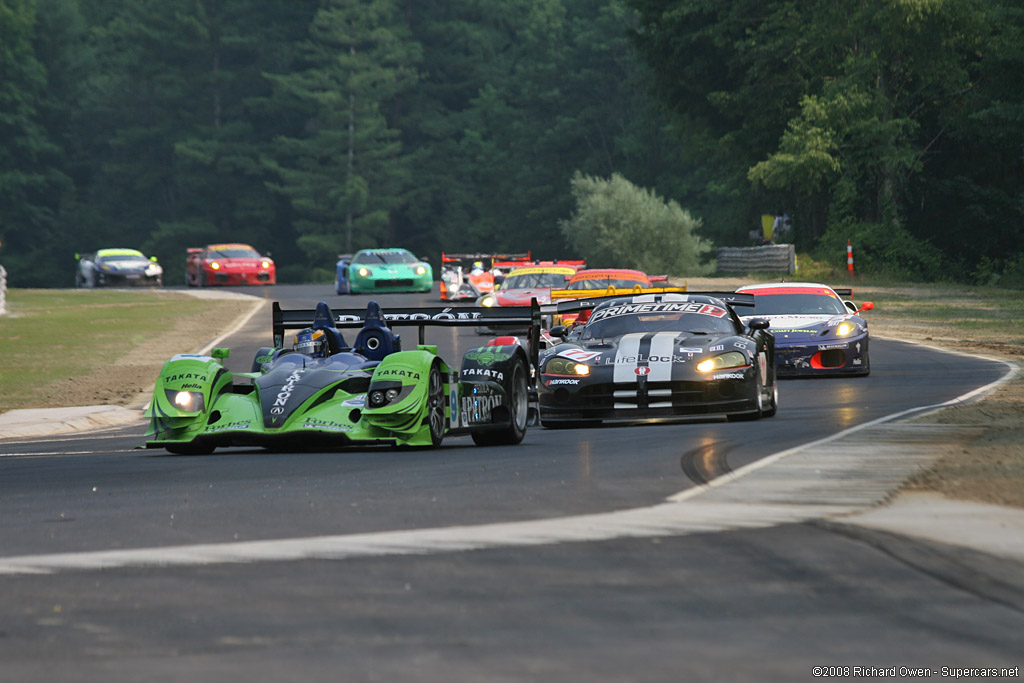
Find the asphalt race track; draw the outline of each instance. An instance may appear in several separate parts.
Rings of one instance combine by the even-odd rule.
[[[555,431],[532,427],[519,447],[479,448],[467,437],[448,439],[439,450],[368,449],[329,453],[272,453],[257,449],[222,449],[209,456],[172,456],[161,450],[143,450],[143,424],[82,434],[0,442],[0,681],[678,681],[810,681],[813,667],[929,668],[939,678],[942,667],[1011,667],[1024,665],[1024,601],[991,589],[991,578],[1020,571],[1000,558],[824,523],[787,524],[756,529],[526,545],[501,543],[502,525],[486,549],[444,552],[401,547],[392,554],[362,552],[392,532],[545,520],[643,508],[767,456],[880,418],[953,399],[1004,375],[1004,365],[874,338],[871,377],[782,381],[778,416],[744,424],[713,420]],[[338,297],[330,285],[238,290],[281,301],[284,307],[311,307],[320,298],[336,308],[364,306],[368,297]],[[247,371],[256,347],[270,343],[269,308],[231,339],[230,368]],[[468,331],[439,328],[427,336],[451,362],[484,339]],[[38,574],[3,572],[7,563],[26,556],[69,557],[69,568]],[[344,537],[348,554],[326,552],[313,558],[286,559],[289,539],[309,543]],[[426,295],[381,295],[381,307],[442,304]],[[238,562],[210,561],[199,544],[247,549]],[[119,561],[115,552],[145,550],[146,562]]]

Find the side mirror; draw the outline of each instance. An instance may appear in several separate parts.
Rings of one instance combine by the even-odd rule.
[[[568,334],[568,329],[563,325],[557,325],[549,329],[549,334],[554,337],[558,337],[564,339]]]
[[[767,319],[761,318],[756,318],[751,320],[748,324],[748,328],[751,330],[766,330],[770,328],[770,323]]]
[[[229,348],[223,347],[214,347],[211,352],[211,356],[214,358],[223,360],[229,358]]]
[[[79,253],[75,253],[74,256],[74,258],[80,260],[81,258],[80,254]]]
[[[156,256],[152,256],[148,259],[152,262],[157,264],[158,260]]]
[[[873,310],[874,306],[873,302],[864,302],[859,310],[867,311],[869,310]]]

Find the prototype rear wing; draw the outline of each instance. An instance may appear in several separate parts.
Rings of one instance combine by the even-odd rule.
[[[541,325],[541,310],[536,299],[532,299],[530,307],[433,307],[390,309],[382,312],[383,321],[389,328],[400,327],[418,327],[418,344],[425,344],[425,328],[430,327],[470,327],[483,326],[522,331],[528,335],[531,360],[536,366]],[[282,347],[285,330],[302,329],[313,325],[315,309],[283,309],[276,300],[272,305],[274,347]],[[366,309],[334,309],[332,313],[335,327],[339,329],[361,329],[365,323]]]
[[[442,251],[441,258],[442,265],[447,264],[453,264],[468,267],[477,261],[483,261],[488,269],[492,268],[499,263],[503,265],[523,264],[528,263],[531,259],[531,252],[516,254],[496,254],[492,253],[460,254],[448,254]]]

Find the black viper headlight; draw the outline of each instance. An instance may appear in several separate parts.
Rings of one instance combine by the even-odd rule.
[[[855,330],[855,327],[852,323],[844,322],[835,327],[836,335],[842,337],[847,336]]]
[[[496,305],[496,297],[488,295],[484,297],[480,302],[481,306],[486,307],[492,307]]]
[[[700,361],[697,366],[698,371],[707,373],[724,369],[740,367],[748,365],[747,357],[742,353],[737,351],[732,351]]]
[[[171,389],[165,389],[165,393],[169,402],[178,409],[187,412],[199,412],[203,410],[205,404],[202,392]]]
[[[544,372],[548,374],[571,375],[585,376],[590,374],[590,366],[576,362],[566,358],[556,357],[548,362],[545,367]]]

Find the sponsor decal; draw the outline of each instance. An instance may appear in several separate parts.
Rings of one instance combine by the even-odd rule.
[[[256,357],[255,362],[259,364],[264,364],[268,363],[272,361],[273,357],[268,355],[269,356],[260,356]]]
[[[303,425],[304,428],[317,429],[326,431],[343,432],[347,432],[351,431],[351,426],[349,425],[329,420],[324,420],[316,418],[306,418]]]
[[[749,343],[743,340],[737,340],[733,342],[733,346],[738,349],[747,350],[749,347]]]
[[[702,348],[682,347],[679,350],[680,353],[687,353],[691,358],[693,354],[702,353]],[[710,350],[720,349],[725,348],[720,346]]]
[[[209,426],[205,431],[209,433],[231,430],[240,430],[249,429],[252,424],[248,421],[237,421],[233,422],[230,422]]]
[[[655,355],[647,355],[640,353],[638,355],[622,356],[618,356],[614,359],[610,358],[604,358],[604,365],[633,365],[645,362],[650,363],[683,363],[692,359],[692,353],[686,357],[674,355],[661,356]]]
[[[585,363],[601,356],[601,352],[588,351],[581,349],[569,349],[556,354],[559,356],[564,357],[579,363]]]
[[[494,347],[481,347],[477,349],[466,353],[465,358],[476,362],[481,365],[490,366],[497,362],[506,361],[512,357],[512,353],[506,353],[494,350]]]
[[[648,376],[651,372],[651,368],[646,366],[641,366],[634,369],[634,373],[639,376]]]
[[[468,377],[472,376],[479,377],[484,377],[501,381],[503,380],[503,372],[496,371],[486,368],[465,368],[462,372],[463,377]]]
[[[724,350],[725,346],[720,344],[710,347],[707,351],[712,352],[720,351]]]
[[[855,351],[858,353],[862,352],[861,351],[861,342],[857,342],[855,346]]]
[[[388,377],[401,377],[416,380],[420,380],[420,373],[399,368],[378,368],[374,374],[374,379],[380,379]]]
[[[270,412],[273,414],[282,414],[286,405],[292,394],[296,385],[301,379],[306,370],[297,368],[287,379],[276,397]]]
[[[354,398],[348,399],[342,402],[342,406],[351,407],[361,407],[365,406],[365,402],[366,398],[365,395],[361,395]]]
[[[179,389],[183,390],[187,390],[191,389],[196,390],[202,390],[203,386],[199,384],[191,383],[182,384]]]
[[[208,381],[208,376],[205,374],[191,373],[183,373],[181,374],[173,375],[165,378],[164,382],[167,384],[180,381],[191,380],[198,382],[204,382]]]
[[[467,425],[470,422],[490,422],[493,408],[500,406],[503,398],[499,395],[475,394],[470,396],[466,396],[462,398],[462,405],[464,421]]]
[[[723,373],[719,374],[712,375],[712,380],[733,379],[743,379],[744,375],[741,373]]]
[[[624,304],[605,308],[594,312],[589,320],[592,322],[606,318],[628,315],[659,313],[695,313],[720,318],[725,317],[727,313],[726,309],[710,304],[695,302],[665,302],[659,303]]]
[[[835,343],[831,344],[819,344],[817,348],[819,351],[837,349],[845,349],[849,347],[848,343]]]
[[[450,392],[449,403],[449,408],[451,428],[457,428],[459,425],[459,409],[457,392],[454,386],[454,382],[449,382],[453,385]]]
[[[580,379],[553,379],[546,382],[546,386],[561,385],[580,385]]]
[[[407,314],[403,313],[395,314],[384,314],[383,318],[388,321],[444,320],[476,320],[483,317],[479,312],[456,311],[451,308],[445,308],[441,312],[433,314],[421,313],[415,313]],[[338,315],[336,318],[337,322],[358,322],[363,320],[363,317],[358,315]]]

